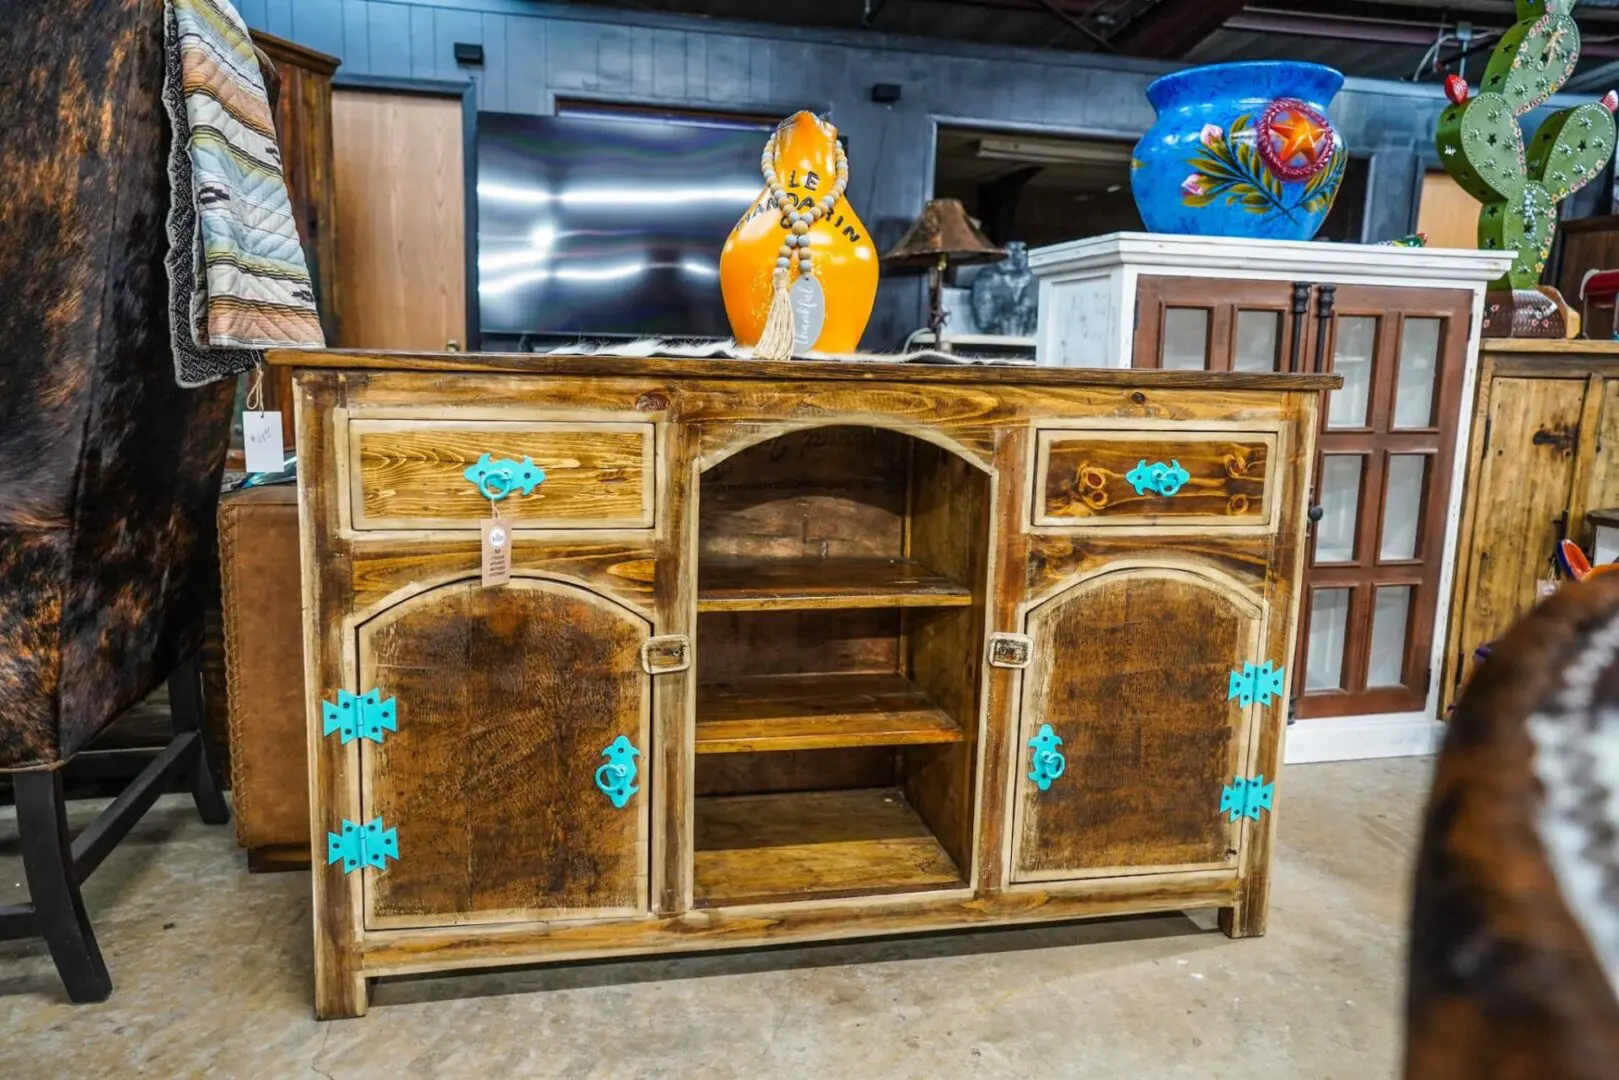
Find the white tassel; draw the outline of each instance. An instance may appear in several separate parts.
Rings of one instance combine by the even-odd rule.
[[[754,353],[757,358],[771,360],[786,360],[792,358],[795,335],[789,285],[790,269],[778,266],[773,273],[773,296],[766,323]]]

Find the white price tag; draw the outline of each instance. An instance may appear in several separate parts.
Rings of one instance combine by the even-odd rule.
[[[511,580],[511,544],[510,521],[498,518],[481,521],[482,549],[482,584],[486,587],[504,585]]]
[[[260,412],[244,411],[243,416],[243,431],[246,471],[250,473],[279,472],[285,467],[285,455],[283,442],[281,413],[277,412]]]

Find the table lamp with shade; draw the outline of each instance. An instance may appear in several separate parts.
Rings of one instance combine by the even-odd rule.
[[[967,215],[961,201],[954,199],[934,199],[928,203],[917,220],[902,238],[882,259],[885,268],[902,271],[925,271],[929,272],[930,306],[928,326],[937,345],[950,313],[943,308],[942,290],[944,273],[949,267],[998,261],[1005,257],[1005,252],[990,242]]]

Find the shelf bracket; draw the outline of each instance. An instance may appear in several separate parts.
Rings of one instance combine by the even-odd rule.
[[[989,639],[989,662],[991,666],[1014,669],[1023,669],[1028,667],[1032,658],[1032,639],[1027,635],[1015,633],[993,633]]]
[[[649,675],[663,675],[687,670],[691,663],[690,638],[682,634],[651,637],[645,640],[640,647],[640,658],[643,669]]]

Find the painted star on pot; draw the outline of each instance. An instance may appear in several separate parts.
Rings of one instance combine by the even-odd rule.
[[[1289,181],[1305,180],[1318,173],[1330,162],[1334,147],[1333,133],[1325,117],[1309,105],[1293,99],[1280,99],[1271,103],[1264,111],[1257,126],[1260,136],[1257,142],[1257,149],[1266,166],[1279,178]]]

